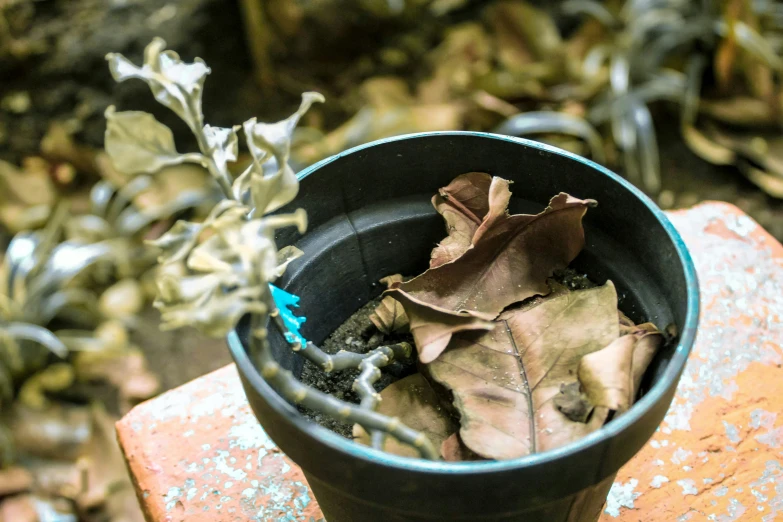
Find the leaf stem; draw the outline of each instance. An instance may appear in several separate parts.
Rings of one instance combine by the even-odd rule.
[[[535,416],[535,412],[530,384],[519,350],[508,323],[508,321],[503,321],[507,334],[509,338],[524,386],[524,395],[526,396],[529,415],[528,414],[529,421],[530,453],[532,454],[537,451]]]
[[[235,200],[232,190],[232,186],[231,176],[227,170],[219,168],[217,163],[213,157],[214,151],[208,146],[207,141],[202,129],[194,130],[194,134],[197,140],[198,146],[204,156],[204,160],[202,163],[219,185],[226,199]]]
[[[232,187],[232,177],[226,168],[219,167],[214,157],[215,150],[209,146],[203,127],[203,114],[200,107],[195,106],[190,96],[177,84],[177,87],[182,95],[182,99],[186,100],[185,106],[190,116],[185,121],[196,138],[198,146],[203,156],[200,162],[209,172],[212,177],[216,180],[226,198],[232,200],[236,199],[233,194]],[[190,160],[195,159],[192,155],[188,155]]]

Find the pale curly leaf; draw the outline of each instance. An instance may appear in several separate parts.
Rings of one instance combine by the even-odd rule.
[[[212,236],[200,244],[193,248],[187,259],[186,266],[191,270],[198,272],[229,272],[234,270],[233,261],[236,257],[236,253],[226,247],[225,243],[221,237],[217,236]]]
[[[221,171],[225,170],[228,162],[233,162],[237,160],[238,154],[238,137],[236,131],[241,127],[237,126],[230,128],[213,127],[209,125],[205,125],[203,131],[210,151],[213,159]]]
[[[198,93],[202,88],[206,77],[211,71],[200,58],[196,58],[193,63],[186,63],[182,61],[177,53],[170,50],[162,52],[159,57],[160,71],[170,82],[178,86],[191,95]]]
[[[294,246],[285,246],[277,252],[277,268],[275,274],[276,277],[281,277],[290,263],[304,254],[301,250]]]
[[[298,191],[298,181],[293,171],[288,164],[292,134],[301,117],[314,102],[324,102],[323,96],[317,93],[308,92],[303,94],[299,109],[287,119],[271,124],[257,122],[255,118],[247,121],[243,125],[249,149],[253,158],[252,166],[236,180],[232,189],[238,199],[246,201],[248,189],[252,203],[258,214],[273,212],[293,200]]]
[[[245,266],[257,266],[260,272],[259,276],[266,281],[271,282],[277,279],[290,261],[300,256],[302,252],[292,247],[286,247],[278,253],[275,241],[275,234],[278,229],[295,225],[300,231],[304,231],[307,224],[306,213],[303,209],[299,209],[293,213],[274,215],[252,220],[245,223],[240,230],[239,236],[233,240],[231,248],[238,252]]]
[[[204,305],[215,293],[222,286],[235,286],[240,283],[239,277],[227,272],[182,277],[172,274],[163,274],[157,279],[158,297],[153,304],[157,308],[161,310],[186,304],[198,307]]]
[[[105,57],[109,63],[110,72],[113,78],[117,82],[121,82],[131,78],[146,79],[144,71],[139,67],[138,67],[122,55],[118,53],[110,53]]]
[[[224,294],[216,294],[203,305],[195,307],[189,304],[167,309],[162,314],[162,329],[174,329],[186,326],[193,326],[205,335],[216,337],[223,337],[233,330],[240,319],[247,313],[266,314],[267,306],[259,300],[263,292],[262,288],[255,287],[253,288],[240,288]]]
[[[278,172],[270,176],[259,176],[255,174],[251,176],[250,185],[251,203],[256,212],[263,214],[271,213],[291,202],[296,196],[298,192],[299,184],[295,174],[288,165],[284,165]]]
[[[253,163],[239,176],[235,180],[232,185],[232,192],[235,198],[244,204],[251,205],[255,210],[256,215],[261,215],[272,212],[291,202],[297,196],[299,184],[295,174],[291,168],[287,166],[280,170],[276,159],[273,157],[261,165]]]
[[[172,110],[186,122],[191,129],[200,131],[202,118],[201,109],[201,97],[204,81],[211,70],[197,57],[193,63],[184,63],[174,51],[164,51],[165,41],[156,37],[145,49],[143,65],[139,68],[119,53],[109,53],[106,57],[109,63],[111,73],[114,79],[119,82],[134,78],[141,79],[147,83],[157,101]]]
[[[261,163],[267,160],[270,154],[276,158],[279,164],[287,163],[293,133],[300,119],[314,103],[326,101],[322,94],[311,92],[307,92],[302,94],[302,100],[300,106],[296,112],[287,118],[278,122],[270,124],[266,123],[258,123],[254,118],[245,122],[244,129],[248,139],[248,146],[256,162]]]
[[[256,168],[255,164],[251,163],[234,181],[232,184],[232,193],[234,198],[244,204],[251,204],[250,191],[250,184]]]
[[[164,167],[182,163],[189,158],[179,154],[176,150],[172,133],[170,129],[156,120],[153,115],[138,111],[130,111],[116,112],[114,106],[110,106],[106,110],[107,129],[105,135],[105,148],[115,168],[123,173],[131,175],[146,173],[151,174],[159,171]]]
[[[196,244],[198,237],[202,230],[204,225],[183,220],[178,220],[166,233],[156,240],[146,241],[147,244],[158,248],[162,251],[157,260],[161,263],[169,263],[179,261],[185,258],[191,251]]]
[[[241,222],[248,209],[235,201],[229,200],[222,200],[212,210],[203,223],[195,223],[182,220],[177,221],[173,227],[161,237],[156,240],[147,241],[146,243],[162,250],[158,262],[165,263],[180,261],[186,258],[197,244],[199,237],[204,230],[211,228],[220,228],[235,222]]]

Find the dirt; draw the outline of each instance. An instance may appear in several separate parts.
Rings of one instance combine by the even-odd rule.
[[[359,353],[366,353],[380,346],[406,341],[414,344],[411,334],[397,335],[399,334],[385,335],[379,332],[369,320],[370,314],[374,311],[381,299],[380,295],[362,307],[337,328],[321,347],[327,353],[334,354],[341,350]],[[352,389],[353,382],[360,372],[354,369],[327,374],[307,360],[300,378],[303,382],[319,390],[351,403],[359,403],[360,399]],[[376,391],[380,391],[394,382],[417,371],[415,357],[404,361],[395,361],[382,369],[382,376],[375,384]],[[348,438],[352,438],[352,425],[340,422],[318,412],[301,408],[301,412],[311,420]]]
[[[379,332],[370,321],[369,317],[381,300],[381,295],[361,307],[330,335],[321,348],[331,355],[342,349],[357,353],[366,353],[380,346],[406,341],[415,345],[410,334],[385,335]],[[348,402],[358,404],[360,399],[352,389],[353,381],[359,375],[359,370],[348,370],[327,374],[314,364],[306,361],[300,379],[303,383]],[[382,376],[375,384],[375,389],[379,392],[394,382],[417,371],[415,353],[413,358],[405,361],[395,362],[382,369]],[[309,419],[324,427],[348,438],[352,438],[352,425],[340,422],[326,415],[300,407],[300,411]],[[572,290],[587,289],[597,285],[586,276],[568,268],[554,273],[554,280]]]

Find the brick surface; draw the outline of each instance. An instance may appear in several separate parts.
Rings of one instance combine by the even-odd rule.
[[[689,247],[697,266],[702,294],[702,317],[697,342],[667,417],[650,442],[619,473],[608,498],[601,522],[783,520],[783,395],[783,247],[738,209],[724,203],[709,203],[669,215]],[[226,367],[137,407],[118,423],[118,436],[148,521],[319,521],[323,518],[298,467],[276,448],[257,423],[248,406],[233,366]]]

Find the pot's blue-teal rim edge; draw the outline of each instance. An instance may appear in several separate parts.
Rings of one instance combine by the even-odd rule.
[[[294,407],[275,394],[271,406],[291,419],[299,428],[310,432],[324,443],[355,457],[370,460],[380,464],[406,469],[413,471],[464,474],[497,472],[514,468],[541,465],[579,452],[597,443],[602,439],[612,437],[634,423],[666,393],[667,383],[678,378],[685,365],[696,335],[699,312],[699,292],[696,272],[690,253],[681,237],[664,213],[647,195],[623,178],[595,162],[549,145],[525,139],[489,133],[462,131],[444,131],[402,135],[376,141],[355,147],[325,159],[301,171],[297,176],[301,180],[314,173],[324,166],[343,157],[377,145],[395,141],[436,136],[472,136],[513,142],[561,156],[579,162],[599,171],[620,184],[643,202],[662,224],[676,247],[681,264],[684,268],[688,299],[685,324],[673,356],[661,378],[652,387],[628,412],[587,436],[560,448],[515,459],[502,461],[450,463],[400,457],[353,442],[304,418]],[[236,331],[232,331],[226,339],[237,364],[247,370],[244,374],[254,388],[261,389],[269,386],[255,369],[244,348]]]

